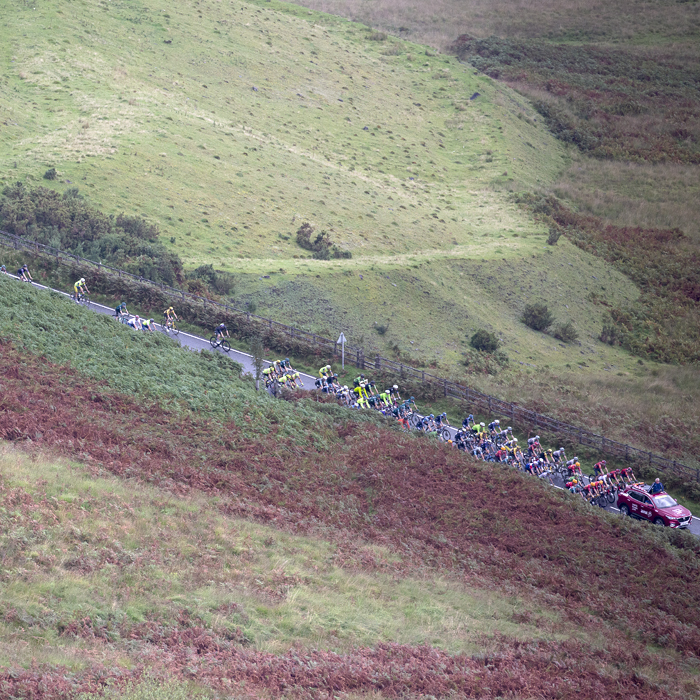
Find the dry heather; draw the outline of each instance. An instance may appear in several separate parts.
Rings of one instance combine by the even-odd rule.
[[[611,517],[502,467],[472,463],[459,453],[383,428],[341,419],[334,424],[339,442],[330,449],[309,434],[305,447],[275,435],[275,427],[259,440],[242,437],[253,418],[245,413],[234,423],[167,411],[155,404],[141,403],[90,382],[73,371],[21,354],[6,342],[0,346],[3,393],[0,402],[0,437],[19,443],[29,443],[103,467],[120,476],[141,479],[179,493],[194,488],[216,496],[223,512],[261,520],[283,530],[320,535],[337,543],[337,563],[367,570],[387,567],[397,576],[435,566],[462,578],[466,586],[487,587],[535,598],[600,641],[593,645],[581,642],[527,646],[503,638],[488,659],[451,656],[431,649],[381,645],[344,654],[300,651],[278,656],[248,650],[191,620],[130,627],[138,660],[175,677],[195,679],[217,689],[243,688],[248,692],[323,698],[340,691],[380,691],[388,697],[416,694],[445,695],[452,691],[469,696],[619,697],[642,693],[660,698],[697,694],[697,679],[678,660],[700,656],[700,585],[697,541],[685,533],[643,529],[637,523]],[[104,670],[94,661],[67,686],[61,669],[41,668],[3,676],[5,692],[43,698],[64,697],[79,688],[93,687]],[[89,619],[78,619],[64,631],[101,648],[103,632]],[[361,542],[385,546],[400,556],[393,562],[371,560]],[[141,665],[122,678],[138,676]]]

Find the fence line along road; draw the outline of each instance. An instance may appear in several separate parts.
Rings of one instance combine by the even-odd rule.
[[[346,358],[360,370],[369,369],[386,372],[439,387],[445,397],[449,397],[464,403],[472,413],[480,410],[488,414],[506,418],[513,424],[524,425],[533,430],[553,434],[571,443],[594,448],[604,454],[629,462],[639,463],[683,478],[700,482],[700,468],[694,468],[674,460],[618,442],[554,418],[480,392],[469,387],[378,355],[367,357],[362,347],[345,344]],[[325,350],[335,356],[339,356],[339,348],[335,341],[316,334],[263,317],[257,316],[232,305],[214,301],[198,295],[157,283],[136,275],[6,232],[0,230],[0,245],[55,259],[60,264],[69,265],[76,262],[92,266],[99,271],[107,271],[120,277],[130,278],[140,284],[150,285],[160,290],[163,294],[176,299],[188,299],[206,305],[219,307],[229,313],[237,314],[265,329],[279,330],[289,336]]]

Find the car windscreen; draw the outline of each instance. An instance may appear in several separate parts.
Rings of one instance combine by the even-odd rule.
[[[678,505],[676,501],[672,497],[668,495],[654,496],[654,501],[657,508],[667,508],[672,507]]]

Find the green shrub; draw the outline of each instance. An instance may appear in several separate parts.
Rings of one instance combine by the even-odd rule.
[[[57,172],[55,168],[54,169],[53,167],[49,169],[44,173],[43,178],[47,180],[55,180],[57,176]]]
[[[297,232],[296,236],[297,244],[301,247],[307,250],[313,251],[313,258],[322,260],[346,258],[352,258],[351,252],[339,249],[332,241],[329,234],[325,231],[321,231],[312,239],[314,229],[309,222],[304,222]]]
[[[389,327],[389,323],[384,324],[376,325],[374,328],[380,336],[384,336],[386,333]]]
[[[554,337],[566,343],[572,343],[579,339],[578,333],[570,320],[569,322],[557,324],[553,332]]]
[[[548,236],[547,240],[547,244],[552,245],[556,245],[562,233],[560,229],[556,227],[550,227]]]
[[[499,345],[499,341],[495,334],[489,332],[484,329],[478,329],[472,336],[470,340],[470,345],[478,351],[489,353],[493,353],[497,351]]]
[[[543,332],[547,330],[554,322],[554,318],[546,305],[541,303],[535,303],[526,306],[522,316],[522,321],[529,327],[535,330]]]
[[[89,204],[76,187],[69,189],[63,195],[53,190],[42,187],[30,188],[19,182],[4,189],[0,198],[0,228],[19,236],[94,260],[109,264],[136,275],[161,283],[172,285],[183,281],[181,260],[158,240],[159,228],[140,217],[121,214],[115,218],[107,216]]]

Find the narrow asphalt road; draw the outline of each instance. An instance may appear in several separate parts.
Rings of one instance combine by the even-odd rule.
[[[254,365],[252,355],[233,349],[228,354],[220,349],[214,351],[209,341],[205,338],[181,331],[176,337],[169,333],[169,336],[180,343],[182,347],[197,351],[205,350],[224,353],[242,365],[244,373],[254,374]],[[89,308],[97,313],[114,316],[114,309],[91,301]],[[557,489],[565,490],[564,481],[560,476],[555,474],[546,479]],[[305,389],[309,390],[314,388],[315,377],[300,372]],[[688,529],[696,536],[700,538],[700,519],[694,516]],[[33,282],[32,286],[61,294],[70,300],[70,294]],[[615,504],[610,504],[604,508],[613,513],[620,513]],[[449,427],[450,432],[453,437],[458,430],[453,427]],[[162,326],[156,323],[157,330],[162,332]],[[265,360],[265,366],[269,366],[271,362]],[[15,275],[7,275],[18,279]]]

